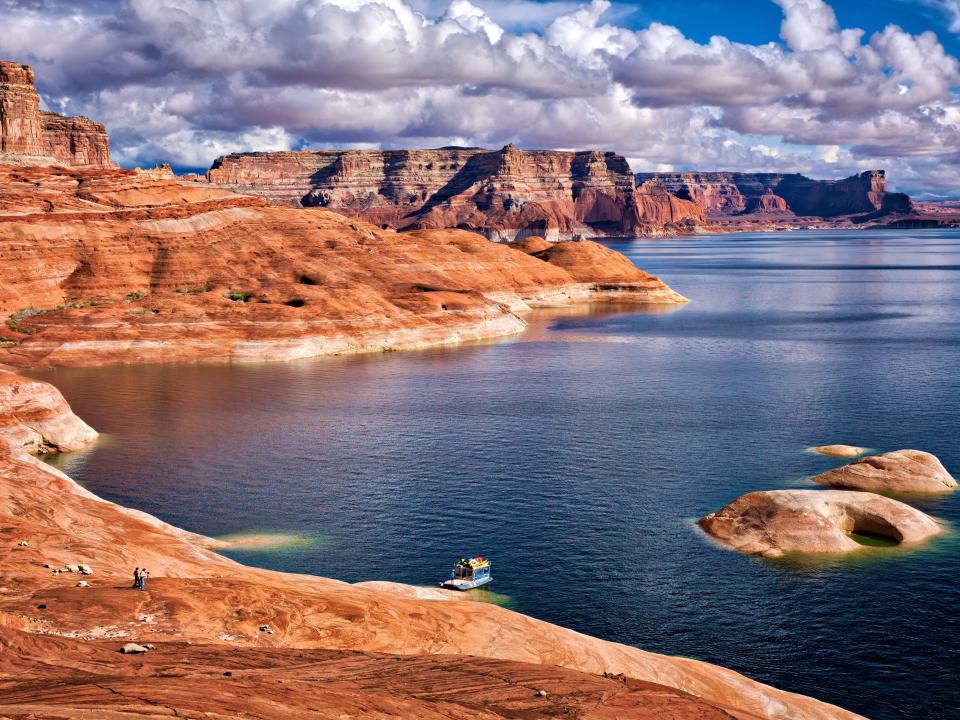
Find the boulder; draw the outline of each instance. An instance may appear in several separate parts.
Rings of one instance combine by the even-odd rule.
[[[941,526],[932,518],[920,511],[896,500],[871,493],[839,490],[774,490],[743,495],[720,510],[701,519],[698,524],[708,534],[723,544],[738,551],[774,557],[789,553],[845,553],[863,550],[865,546],[851,535],[878,538],[895,544],[912,545],[920,543],[942,532]]]
[[[131,642],[127,643],[121,647],[120,652],[124,654],[142,654],[148,652],[149,648],[142,645],[135,643]]]
[[[867,449],[855,446],[836,444],[831,445],[817,446],[812,448],[814,452],[831,457],[850,458],[863,454]]]
[[[879,455],[863,457],[839,468],[832,469],[813,478],[817,484],[838,488],[893,493],[942,493],[957,489],[957,482],[933,454],[916,450],[900,450]]]
[[[542,237],[534,235],[525,237],[516,241],[508,243],[509,247],[531,255],[541,252],[550,248],[552,244]]]
[[[85,575],[91,575],[93,572],[89,565],[82,564],[78,566],[78,573]]]

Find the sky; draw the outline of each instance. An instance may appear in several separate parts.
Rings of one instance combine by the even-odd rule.
[[[84,114],[108,125],[114,160],[127,167],[168,161],[176,168],[206,168],[219,154],[255,150],[355,148],[423,148],[458,145],[498,148],[510,142],[528,149],[607,149],[624,154],[635,171],[710,170],[800,172],[819,178],[843,177],[866,169],[885,168],[892,187],[925,198],[960,198],[960,0],[648,0],[640,2],[554,0],[0,0],[0,58],[33,65],[44,107],[68,114]]]

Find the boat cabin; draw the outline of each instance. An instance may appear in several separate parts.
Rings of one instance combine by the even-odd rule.
[[[480,556],[472,558],[461,558],[455,565],[448,580],[441,583],[441,587],[458,590],[470,590],[486,584],[492,581],[490,560]]]

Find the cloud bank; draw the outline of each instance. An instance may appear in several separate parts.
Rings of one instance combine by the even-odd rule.
[[[607,0],[587,4],[452,0],[446,7],[393,0],[101,0],[80,4],[59,0],[0,0],[0,57],[35,65],[45,105],[55,110],[89,115],[108,124],[116,160],[127,165],[165,161],[199,168],[225,152],[313,147],[431,147],[450,144],[499,146],[511,141],[528,148],[607,148],[627,155],[636,170],[675,169],[796,170],[827,178],[873,167],[887,167],[900,189],[960,195],[960,69],[932,31],[913,35],[892,24],[869,36],[857,28],[840,28],[833,9],[821,0],[774,0],[784,13],[779,36],[762,45],[742,44],[717,35],[699,44],[677,28],[656,22],[638,31],[620,25]]]

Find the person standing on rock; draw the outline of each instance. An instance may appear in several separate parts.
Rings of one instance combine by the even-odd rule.
[[[139,588],[141,591],[145,590],[145,581],[148,575],[148,571],[145,568],[140,571]]]
[[[133,588],[138,589],[140,588],[140,580],[141,576],[139,567],[136,567],[133,574],[134,579]]]

